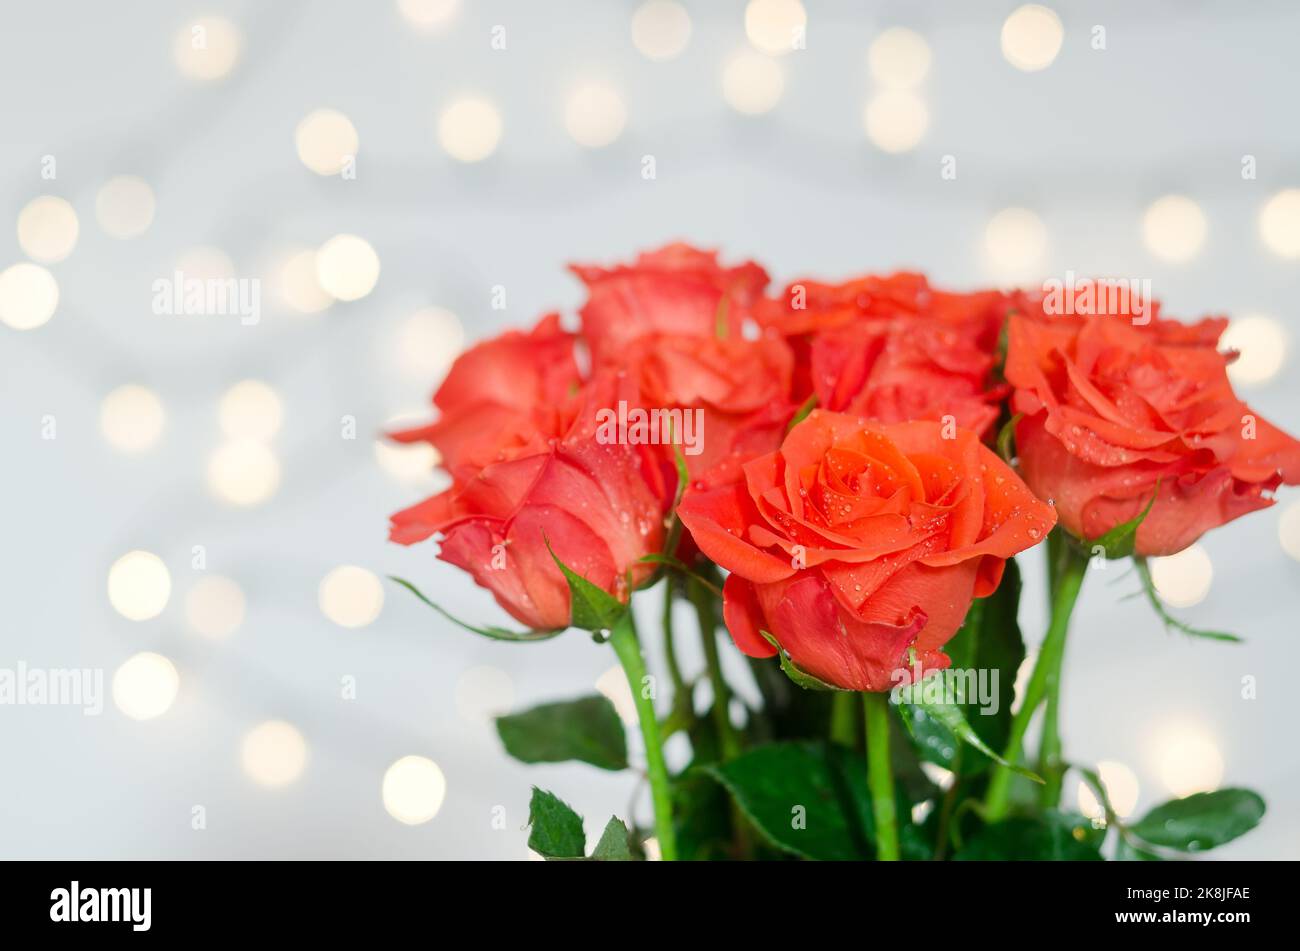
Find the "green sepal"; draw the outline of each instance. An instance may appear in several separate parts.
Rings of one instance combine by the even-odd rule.
[[[518,642],[527,642],[548,640],[563,632],[565,628],[545,630],[532,630],[520,632],[492,626],[477,627],[460,620],[429,599],[412,583],[402,578],[389,575],[389,579],[399,584],[411,592],[421,601],[461,628],[484,637],[499,641]]]

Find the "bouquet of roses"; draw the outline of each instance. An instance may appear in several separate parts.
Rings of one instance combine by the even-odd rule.
[[[632,265],[572,267],[588,291],[576,334],[550,313],[529,331],[511,331],[464,352],[434,395],[437,421],[391,438],[433,444],[452,487],[392,517],[391,538],[407,546],[438,536],[440,558],[467,571],[525,630],[461,625],[499,641],[541,641],[578,627],[615,649],[635,701],[653,807],[652,829],[612,818],[590,851],[578,816],[557,795],[534,789],[529,847],[549,859],[808,858],[812,859],[1101,858],[1155,858],[1214,847],[1251,829],[1265,810],[1257,794],[1232,787],[1169,801],[1133,823],[1119,819],[1095,770],[1064,760],[1057,718],[1068,625],[1089,564],[1130,557],[1159,620],[1190,635],[1210,636],[1170,616],[1151,583],[1146,558],[1179,552],[1211,528],[1270,504],[1273,489],[1300,481],[1300,443],[1257,416],[1235,396],[1225,370],[1235,354],[1216,349],[1225,319],[1186,324],[1161,317],[1157,304],[1077,289],[1095,306],[1063,308],[1046,293],[942,292],[917,273],[862,277],[838,284],[798,280],[772,296],[760,265],[722,266],[715,254],[679,244],[641,255]],[[498,718],[504,748],[525,763],[581,760],[603,770],[630,768],[624,727],[610,702],[598,694]],[[1026,652],[1017,621],[1020,581],[1014,555],[1045,543],[1051,617],[1031,674],[1018,696],[1014,683]],[[702,711],[677,659],[674,600],[694,606],[712,698]],[[630,602],[654,585],[663,601],[662,648],[670,695],[648,673]],[[722,627],[748,661],[756,703],[741,704],[724,674],[716,636]],[[1063,810],[1060,790],[1069,768],[1093,789],[1105,815],[1089,818]],[[690,762],[670,771],[662,746],[676,732],[689,737]],[[1041,714],[1037,754],[1025,749],[1029,725]]]

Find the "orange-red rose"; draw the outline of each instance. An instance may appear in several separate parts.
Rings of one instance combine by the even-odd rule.
[[[570,589],[547,548],[578,574],[622,600],[629,598],[628,582],[639,584],[654,570],[640,558],[661,551],[665,535],[664,516],[671,494],[658,459],[646,447],[602,443],[595,438],[596,410],[618,400],[620,381],[612,374],[603,374],[583,389],[569,430],[558,438],[536,432],[519,440],[510,452],[467,477],[464,469],[452,488],[392,516],[391,539],[408,545],[441,533],[440,558],[469,572],[478,584],[490,590],[504,609],[531,628],[550,629],[567,627],[570,616]]]
[[[692,485],[678,510],[701,551],[730,572],[724,588],[724,616],[738,648],[752,656],[772,656],[775,650],[761,632],[769,632],[799,668],[823,681],[845,689],[883,691],[895,684],[896,671],[948,666],[942,648],[960,626],[973,597],[986,596],[997,588],[1006,559],[1043,539],[1056,521],[1052,507],[1035,498],[1010,468],[965,429],[946,440],[942,425],[928,421],[884,425],[846,414],[816,411],[792,430],[778,450]]]
[[[751,307],[768,282],[768,274],[752,260],[734,267],[724,267],[718,264],[716,252],[701,250],[679,243],[639,255],[634,264],[609,267],[571,264],[571,270],[586,284],[590,296],[580,310],[583,334],[597,362],[608,358],[629,342],[646,334],[665,333],[697,338],[738,337]]]
[[[996,291],[956,294],[933,290],[923,276],[905,272],[886,277],[869,276],[834,285],[811,281],[791,283],[780,297],[764,300],[755,310],[756,321],[767,330],[789,337],[800,359],[795,398],[813,394],[821,408],[863,415],[886,422],[922,419],[951,422],[984,435],[998,416],[998,402],[1006,392],[991,381],[1001,316],[1002,295]]]
[[[442,465],[455,476],[471,476],[488,464],[529,450],[563,434],[571,424],[576,405],[572,398],[581,383],[574,353],[576,337],[560,328],[559,314],[546,314],[530,332],[510,331],[477,345],[459,356],[432,399],[440,414],[435,423],[389,434],[399,442],[429,441],[438,451]]]
[[[636,386],[638,407],[696,412],[698,426],[685,433],[676,433],[679,443],[689,434],[694,444],[684,446],[684,459],[691,475],[704,474],[728,458],[749,458],[777,447],[796,408],[790,398],[794,358],[785,342],[774,336],[756,340],[652,334],[626,345],[615,365]],[[665,459],[672,465],[672,448],[663,446]]]
[[[1181,550],[1212,528],[1273,503],[1267,494],[1279,485],[1300,483],[1300,443],[1258,416],[1234,394],[1225,370],[1233,357],[1214,348],[1226,321],[1215,319],[1189,325],[1158,319],[1138,325],[1125,316],[1051,317],[1032,299],[1022,302],[1009,316],[1006,379],[1016,387],[1012,408],[1023,416],[1015,430],[1021,473],[1037,494],[1054,500],[1063,525],[1078,538],[1094,539],[1140,513],[1160,485],[1154,505],[1137,531],[1135,551],[1140,555],[1167,555]]]

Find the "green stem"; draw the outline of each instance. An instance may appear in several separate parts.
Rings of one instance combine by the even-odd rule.
[[[943,861],[949,845],[949,828],[962,784],[961,766],[962,749],[960,745],[955,749],[952,761],[952,770],[953,776],[949,787],[942,800],[937,823],[937,831],[933,857],[933,861]]]
[[[1019,709],[1013,721],[1003,758],[1011,763],[1018,762],[1026,732],[1038,707],[1050,691],[1054,704],[1059,702],[1060,674],[1070,619],[1087,569],[1089,556],[1067,539],[1061,539],[1049,564],[1052,605],[1051,620]],[[985,798],[984,813],[987,822],[997,822],[1009,812],[1012,771],[1005,766],[995,766]],[[1045,723],[1044,740],[1046,752],[1053,755],[1052,771],[1059,770],[1060,748],[1054,711]],[[1059,797],[1060,779],[1057,775],[1055,782],[1056,793]]]
[[[663,581],[665,592],[662,621],[666,664],[674,690],[674,705],[688,691],[682,674],[675,649],[675,634],[673,618],[673,609],[675,590],[675,581],[672,573],[666,573]]]
[[[857,726],[858,718],[856,697],[854,693],[846,691],[837,691],[832,694],[831,703],[830,737],[833,742],[851,748],[857,746]]]
[[[1055,809],[1059,804],[1064,771],[1062,760],[1062,746],[1059,730],[1060,679],[1063,666],[1064,644],[1055,657],[1053,667],[1048,671],[1045,687],[1046,701],[1039,749],[1038,768],[1039,775],[1044,779],[1044,784],[1039,791],[1040,803],[1044,809]]]
[[[721,746],[724,760],[732,759],[741,752],[740,739],[730,718],[730,690],[723,675],[717,643],[717,619],[714,599],[711,592],[695,578],[688,578],[687,585],[690,598],[696,610],[709,677],[713,693],[713,717]]]
[[[620,661],[632,693],[644,742],[655,817],[656,832],[662,860],[675,861],[678,856],[672,810],[672,792],[661,743],[659,725],[652,700],[643,688],[646,668],[632,614],[629,609],[611,630],[610,641]]]
[[[862,692],[867,745],[868,784],[871,797],[875,829],[877,858],[881,861],[897,861],[900,857],[893,775],[889,747],[889,706],[888,695],[884,693]]]

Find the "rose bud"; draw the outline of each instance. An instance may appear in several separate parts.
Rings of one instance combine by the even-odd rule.
[[[1011,469],[966,429],[944,439],[944,426],[928,421],[880,424],[854,416],[817,410],[792,429],[778,450],[691,485],[679,508],[680,517],[701,550],[730,573],[724,585],[724,618],[738,648],[752,657],[771,657],[776,649],[763,632],[771,636],[798,669],[834,687],[883,692],[919,669],[941,669],[951,662],[941,648],[957,632],[973,599],[996,591],[1007,559],[1044,539],[1056,521],[1052,507],[1034,497]]]
[[[1139,324],[1124,316],[1053,319],[1016,311],[1009,318],[1005,377],[1015,388],[1012,409],[1022,415],[1015,430],[1021,475],[1040,497],[1053,498],[1063,526],[1080,539],[1092,540],[1139,515],[1154,497],[1154,503],[1137,530],[1134,551],[1139,556],[1172,554],[1185,548],[1210,529],[1273,503],[1267,494],[1282,484],[1300,483],[1300,443],[1255,414],[1234,394],[1225,370],[1233,356],[1216,351],[1215,344],[1225,322],[1217,319],[1188,326],[1160,319]]]

